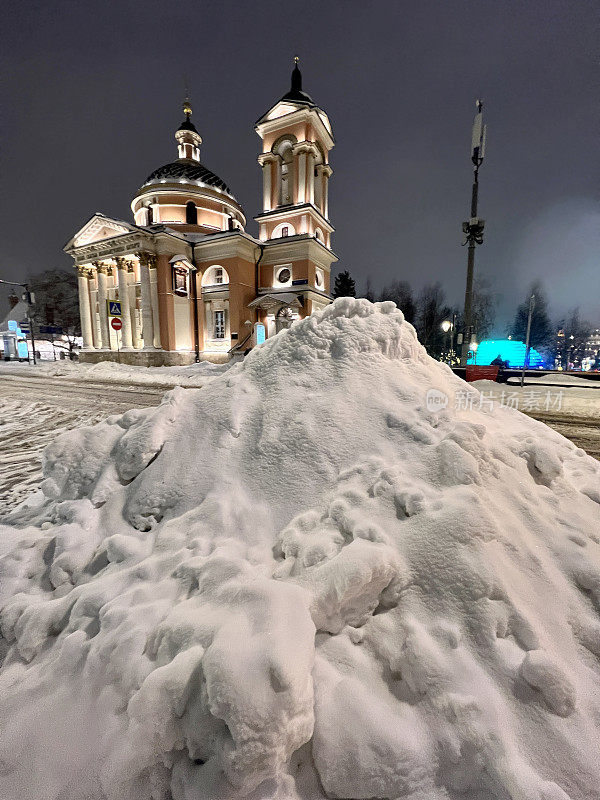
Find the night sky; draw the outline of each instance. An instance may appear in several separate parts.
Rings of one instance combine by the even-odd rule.
[[[201,161],[224,179],[245,208],[249,233],[258,234],[252,218],[260,209],[261,178],[254,122],[288,89],[294,54],[300,55],[305,89],[330,117],[337,143],[331,154],[330,210],[339,269],[349,269],[361,289],[369,276],[376,287],[395,279],[409,280],[415,288],[440,279],[450,301],[462,304],[466,259],[460,224],[468,216],[471,180],[469,149],[475,98],[483,97],[489,148],[481,173],[480,215],[486,219],[486,239],[477,252],[477,270],[491,281],[498,298],[497,332],[501,332],[532,278],[544,280],[555,315],[577,304],[589,320],[600,325],[600,234],[597,49],[600,7],[596,1],[464,2],[356,2],[205,2],[4,2],[3,6],[0,101],[3,114],[1,278],[26,279],[28,274],[72,264],[61,248],[96,210],[132,222],[129,205],[136,190],[153,169],[176,158],[174,132],[182,120],[181,103],[187,78],[197,127],[203,138]]]

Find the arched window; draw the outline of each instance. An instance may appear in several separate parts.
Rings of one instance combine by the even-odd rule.
[[[280,177],[278,190],[279,192],[278,205],[289,205],[293,203],[293,187],[294,183],[293,168],[293,146],[296,141],[295,137],[287,135],[278,140],[273,146],[272,151],[279,156],[279,169]]]
[[[293,225],[289,222],[285,222],[280,224],[275,227],[271,236],[272,239],[277,238],[288,236],[292,236],[297,235]]]
[[[221,265],[213,265],[206,270],[203,275],[201,283],[202,287],[229,284],[229,277],[227,272]]]
[[[317,227],[315,230],[315,238],[320,241],[324,243],[324,238],[323,233],[321,229]]]
[[[188,224],[197,225],[197,207],[193,201],[186,202],[186,223]]]

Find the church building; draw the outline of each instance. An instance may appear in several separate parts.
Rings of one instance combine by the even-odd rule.
[[[258,160],[262,173],[262,211],[256,216],[258,239],[246,232],[246,215],[228,185],[200,162],[202,139],[193,122],[190,102],[184,102],[184,120],[175,134],[178,158],[150,173],[131,203],[133,223],[96,213],[65,246],[78,272],[82,341],[81,361],[94,362],[118,358],[124,363],[146,365],[188,364],[198,360],[227,361],[330,302],[330,267],[337,259],[331,248],[327,184],[332,173],[327,159],[334,142],[328,117],[302,89],[302,77],[296,62],[289,91],[256,122],[255,129],[263,144]]]

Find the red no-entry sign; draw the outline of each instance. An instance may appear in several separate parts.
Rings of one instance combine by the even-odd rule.
[[[122,321],[121,319],[117,317],[113,317],[111,320],[111,327],[116,331],[120,330],[122,327]]]

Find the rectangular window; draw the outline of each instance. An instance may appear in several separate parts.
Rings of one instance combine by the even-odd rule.
[[[289,227],[287,226],[283,226],[281,230],[281,236],[283,237],[287,237],[289,234]]]
[[[225,312],[222,310],[214,312],[214,330],[213,334],[215,339],[225,339]]]
[[[215,284],[222,284],[223,282],[223,270],[224,269],[216,267],[214,271],[214,280]]]

